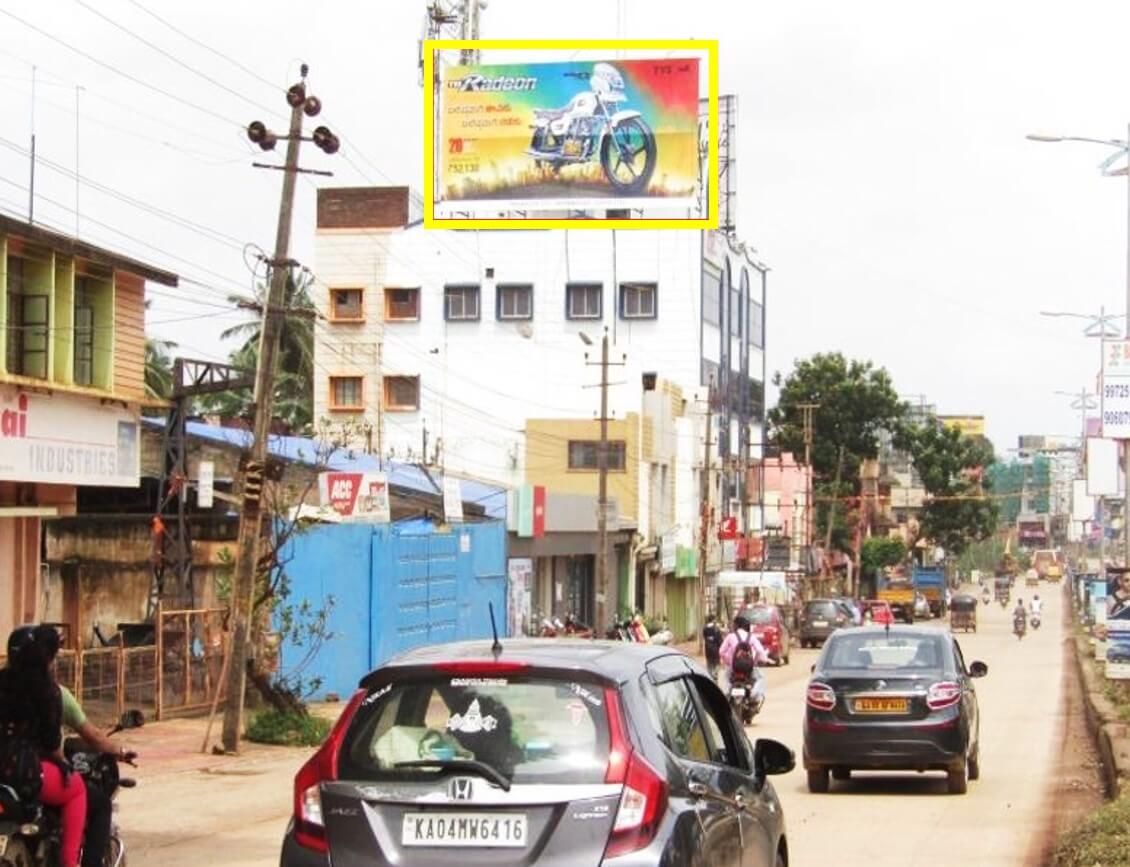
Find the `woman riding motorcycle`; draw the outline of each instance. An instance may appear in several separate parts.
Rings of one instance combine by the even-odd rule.
[[[13,745],[21,744],[37,753],[43,786],[37,798],[44,804],[59,808],[62,822],[61,867],[78,867],[86,810],[86,788],[81,776],[70,771],[62,752],[63,700],[51,668],[60,647],[59,634],[52,626],[20,626],[10,634],[7,646],[8,658],[6,667],[0,670],[0,748],[14,750]]]

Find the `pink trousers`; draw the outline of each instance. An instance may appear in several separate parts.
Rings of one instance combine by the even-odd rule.
[[[43,783],[40,799],[45,805],[60,808],[62,821],[61,863],[63,867],[78,867],[86,813],[86,793],[84,781],[80,775],[72,772],[67,776],[65,784],[62,770],[55,764],[48,761],[42,761]]]

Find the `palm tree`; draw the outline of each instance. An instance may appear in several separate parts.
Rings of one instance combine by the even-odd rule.
[[[145,343],[145,359],[144,378],[146,393],[151,398],[170,399],[173,387],[173,361],[171,353],[178,345],[173,341],[147,337]],[[151,304],[151,299],[146,299],[145,306],[148,311]]]

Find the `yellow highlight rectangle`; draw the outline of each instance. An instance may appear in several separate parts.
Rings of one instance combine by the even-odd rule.
[[[424,109],[424,226],[430,229],[491,229],[512,230],[535,229],[656,229],[713,230],[718,228],[719,218],[717,186],[719,166],[718,95],[718,40],[629,40],[599,39],[595,40],[425,40],[423,45]],[[435,193],[434,130],[435,93],[433,88],[435,51],[464,49],[481,50],[684,50],[707,52],[708,82],[708,147],[707,190],[708,212],[706,217],[685,219],[673,218],[610,219],[525,219],[485,218],[467,219],[439,218],[434,215]],[[610,199],[609,208],[615,210],[615,201]]]

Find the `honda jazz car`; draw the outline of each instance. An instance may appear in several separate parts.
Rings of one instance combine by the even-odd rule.
[[[987,665],[978,661],[966,666],[959,644],[950,633],[928,628],[887,626],[836,631],[829,637],[813,669],[807,689],[803,734],[803,759],[811,792],[828,792],[830,775],[836,780],[847,780],[853,770],[938,770],[946,772],[950,793],[964,794],[968,781],[979,777],[979,711],[972,680],[988,673]]]
[[[405,654],[366,676],[321,748],[295,775],[293,815],[282,845],[281,867],[357,867],[373,865],[550,865],[626,867],[649,865],[778,866],[787,863],[788,852],[782,808],[768,776],[791,771],[794,754],[779,742],[762,739],[751,745],[707,671],[685,655],[659,646],[594,641],[526,639],[510,641],[497,653],[488,641],[438,645]]]

